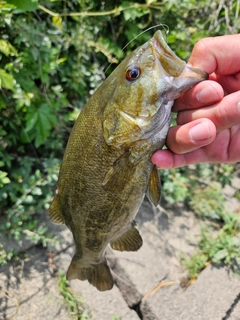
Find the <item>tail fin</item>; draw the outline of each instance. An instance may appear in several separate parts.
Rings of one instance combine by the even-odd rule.
[[[68,269],[67,274],[67,279],[69,280],[76,279],[83,280],[87,280],[100,291],[104,291],[112,289],[113,285],[113,278],[109,268],[106,261],[104,261],[96,265],[92,265],[92,266],[86,268],[81,266],[81,262],[77,261],[74,257]]]

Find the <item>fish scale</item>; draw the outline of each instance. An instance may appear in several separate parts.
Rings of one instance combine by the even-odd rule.
[[[110,290],[114,284],[112,275],[105,257],[105,251],[109,243],[114,250],[126,251],[136,251],[142,246],[142,239],[136,227],[134,219],[146,193],[155,207],[159,204],[161,192],[160,180],[157,168],[150,160],[153,152],[163,147],[171,120],[171,109],[174,99],[197,83],[207,78],[206,74],[198,69],[192,68],[174,54],[165,42],[160,31],[157,31],[151,39],[126,57],[96,91],[83,108],[71,132],[60,169],[57,190],[58,190],[48,211],[53,222],[66,224],[72,232],[76,248],[76,252],[67,272],[67,279],[87,280],[100,291]]]

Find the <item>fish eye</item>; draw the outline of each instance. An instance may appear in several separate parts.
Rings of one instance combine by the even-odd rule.
[[[131,66],[133,67],[129,67],[126,72],[126,79],[130,81],[133,81],[139,78],[141,74],[141,70],[140,67],[136,66]]]

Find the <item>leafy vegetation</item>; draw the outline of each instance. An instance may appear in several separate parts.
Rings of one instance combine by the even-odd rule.
[[[83,303],[79,297],[74,292],[69,286],[65,273],[64,273],[59,270],[58,274],[59,276],[58,284],[59,290],[62,295],[64,299],[65,304],[67,307],[69,315],[73,318],[77,320],[88,320],[90,319],[88,315],[88,310],[83,308]]]
[[[189,205],[196,215],[200,217],[205,217],[210,219],[221,220],[223,217],[223,213],[225,202],[224,196],[221,193],[221,191],[219,187],[215,186],[210,186],[210,185],[203,187],[199,185],[196,185],[191,195],[191,199],[189,201]]]
[[[226,211],[226,201],[219,189],[215,186],[211,187],[210,184],[204,187],[197,185],[192,193],[189,203],[190,208],[194,211],[197,216],[206,222],[206,218],[208,222],[201,229],[200,240],[198,244],[199,249],[197,251],[192,257],[184,256],[182,257],[184,265],[188,271],[190,279],[196,279],[198,275],[209,263],[218,264],[224,264],[230,267],[235,272],[239,274],[240,252],[239,244],[240,234],[240,216],[238,212],[230,212]]]
[[[172,49],[183,59],[188,59],[192,47],[201,37],[240,32],[239,15],[239,1],[227,1],[163,0],[113,1],[75,0],[71,1],[61,0],[50,1],[26,0],[0,0],[0,27],[1,31],[0,42],[0,210],[1,221],[0,230],[2,235],[14,238],[17,242],[23,235],[46,246],[52,239],[45,227],[39,225],[40,214],[47,210],[55,188],[59,166],[70,130],[80,110],[97,87],[113,69],[114,65],[137,46],[149,39],[153,30],[144,33],[137,37],[144,29],[160,24],[167,24],[169,29],[168,41]],[[202,232],[198,253],[190,260],[186,261],[191,277],[196,277],[199,271],[210,261],[217,263],[221,261],[230,265],[239,257],[236,240],[239,230],[238,215],[223,212],[224,200],[217,189],[211,186],[211,181],[218,181],[223,186],[230,183],[238,168],[232,165],[220,165],[200,164],[189,168],[166,170],[161,173],[163,182],[163,194],[168,204],[183,200],[201,218],[217,221],[218,227],[213,236],[207,229]],[[14,256],[14,251],[7,252],[0,244],[0,264],[4,264]],[[61,287],[67,292],[63,275],[61,275]],[[67,301],[72,301],[72,296],[66,295]],[[128,47],[122,50],[128,42]]]
[[[235,272],[239,274],[240,251],[239,246],[240,224],[240,220],[239,215],[232,213],[230,214],[226,214],[227,222],[225,222],[220,230],[213,229],[207,228],[202,228],[201,235],[201,239],[199,242],[199,248],[197,252],[190,258],[185,256],[183,258],[183,263],[188,271],[188,275],[190,279],[196,279],[201,271],[210,263],[217,264],[224,264],[228,266]]]
[[[7,262],[11,260],[15,253],[16,252],[12,249],[7,252],[4,248],[2,244],[0,244],[0,265],[4,265],[8,263]]]

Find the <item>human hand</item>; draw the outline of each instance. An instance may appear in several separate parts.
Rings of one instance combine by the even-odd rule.
[[[240,49],[240,35],[231,35],[212,38],[206,38],[199,41],[195,46],[191,55],[189,62],[193,67],[197,67],[209,74],[209,80],[200,83],[184,94],[174,103],[173,112],[178,112],[177,121],[177,126],[171,127],[169,130],[166,142],[168,150],[159,150],[152,156],[152,160],[159,168],[172,168],[202,162],[233,162],[240,161],[240,57],[239,53]]]

